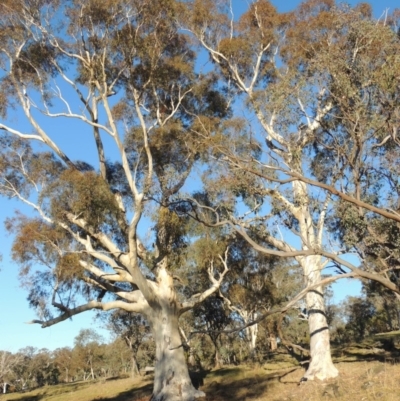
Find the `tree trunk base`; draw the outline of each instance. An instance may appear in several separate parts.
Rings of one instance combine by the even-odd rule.
[[[199,390],[196,390],[192,385],[178,384],[174,384],[174,386],[167,385],[157,394],[153,394],[150,401],[193,401],[198,398],[205,397],[205,393]]]
[[[332,362],[327,362],[313,363],[311,361],[304,378],[308,380],[314,380],[316,379],[322,381],[335,378],[339,375],[338,369],[334,366]]]
[[[206,395],[203,392],[198,390],[193,386],[189,373],[179,330],[178,317],[174,310],[170,310],[166,307],[164,310],[162,309],[153,315],[150,320],[154,339],[156,344],[156,357],[154,369],[154,381],[153,394],[149,401],[193,401]]]

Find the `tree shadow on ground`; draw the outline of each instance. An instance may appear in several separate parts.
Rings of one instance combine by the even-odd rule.
[[[282,372],[275,372],[267,375],[254,373],[250,371],[245,372],[246,377],[240,378],[236,376],[233,380],[229,380],[229,376],[233,375],[232,369],[218,370],[218,378],[222,377],[223,381],[220,382],[216,380],[209,379],[209,383],[205,386],[201,388],[207,395],[207,400],[218,401],[242,401],[248,399],[264,399],[265,395],[276,386],[278,385],[283,377],[299,369],[298,367]],[[244,373],[238,369],[237,369],[242,377]]]
[[[391,363],[395,364],[400,363],[400,355],[398,351],[392,352],[376,353],[372,352],[360,353],[352,351],[347,351],[345,350],[340,353],[333,355],[335,363],[340,362],[350,363],[355,362],[375,362],[373,361]]]
[[[96,398],[95,401],[130,401],[134,400],[137,401],[148,400],[152,393],[153,383],[149,383],[140,387],[136,387],[126,391],[121,392],[117,396],[104,398]]]
[[[102,381],[107,382],[112,381],[116,381],[121,380],[121,378],[125,377],[123,376],[112,376],[114,377],[109,377],[102,379]]]
[[[40,401],[43,397],[43,395],[25,395],[27,396],[21,395],[20,399],[19,397],[18,400],[19,401]],[[0,400],[3,401],[7,401],[7,394],[0,394]]]
[[[303,373],[304,375],[305,371],[306,370],[300,367],[296,367],[278,376],[278,381],[283,384],[299,384],[299,380],[285,380],[285,377],[296,371],[301,370]]]
[[[209,370],[201,370],[199,371],[190,371],[189,373],[193,386],[197,389],[202,386],[204,385],[204,380],[206,377],[211,371]]]
[[[224,377],[227,376],[232,376],[237,374],[238,373],[242,372],[242,368],[238,367],[233,367],[235,368],[229,367],[227,368],[221,368],[214,371],[215,372],[220,376]],[[207,374],[211,372],[210,370],[206,370],[208,371],[203,371],[207,373]]]
[[[140,401],[146,401],[150,398],[153,388],[153,383],[149,383],[140,387],[136,387],[129,390],[123,391],[116,396],[112,397],[102,398],[97,397],[94,401],[133,401],[131,400]]]

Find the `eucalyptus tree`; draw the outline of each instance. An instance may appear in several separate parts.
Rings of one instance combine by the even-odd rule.
[[[0,351],[0,383],[1,393],[7,393],[7,388],[10,384],[14,367],[20,363],[22,358],[21,355],[15,354],[10,353],[12,352],[6,351]]]
[[[399,51],[400,43],[398,32],[398,11],[377,22],[363,19],[353,23],[352,29],[348,36],[353,55],[346,51],[344,46],[326,50],[321,56],[331,59],[332,71],[331,96],[334,102],[338,133],[334,139],[330,134],[331,129],[328,121],[323,124],[325,131],[319,139],[315,154],[318,159],[325,158],[336,161],[336,166],[346,173],[337,185],[321,177],[319,169],[314,168],[316,178],[310,183],[337,196],[335,211],[336,218],[331,220],[329,228],[347,249],[356,252],[365,271],[372,272],[385,280],[394,297],[400,300],[399,288],[400,232],[399,202],[400,198],[398,165],[400,153],[398,134],[398,128],[400,120],[400,92],[398,72],[400,65]],[[371,287],[376,287],[376,283],[370,283]],[[388,290],[381,288],[382,293]]]
[[[243,236],[254,249],[267,254],[295,258],[302,269],[306,286],[315,286],[321,281],[323,268],[332,260],[342,273],[345,266],[354,275],[379,282],[399,293],[399,286],[386,277],[355,266],[339,256],[350,250],[340,235],[329,235],[328,228],[341,221],[335,195],[347,200],[346,190],[354,191],[355,182],[352,173],[361,167],[350,164],[356,159],[364,163],[374,148],[381,149],[392,137],[397,117],[398,75],[398,37],[385,22],[372,20],[370,7],[364,3],[352,8],[346,5],[336,6],[334,0],[310,0],[303,3],[293,12],[280,14],[268,0],[260,0],[251,3],[246,11],[238,17],[231,2],[187,1],[187,14],[182,24],[208,53],[211,61],[218,69],[221,82],[236,108],[245,105],[244,119],[237,118],[219,126],[219,130],[210,130],[206,124],[194,132],[212,146],[216,165],[212,186],[215,198],[222,198],[225,191],[235,198],[225,210],[215,209],[215,220],[208,225],[228,225]],[[306,296],[310,337],[311,362],[305,375],[307,379],[326,379],[337,376],[338,372],[331,360],[328,329],[322,287],[317,287]],[[191,198],[192,215],[201,221],[201,210],[209,206]],[[361,168],[361,182],[369,193],[377,189]],[[380,209],[381,215],[386,213],[384,204]],[[371,201],[369,210],[375,210]]]
[[[225,329],[229,324],[231,320],[228,313],[224,307],[224,303],[221,297],[212,296],[208,298],[206,301],[196,307],[193,311],[194,316],[198,319],[195,320],[195,329],[205,329],[214,347],[214,352],[213,359],[215,368],[221,368],[221,356],[219,350],[221,346],[221,335]]]
[[[40,387],[46,385],[50,385],[57,384],[60,373],[54,359],[53,353],[47,349],[37,349],[31,346],[28,346],[18,351],[15,355],[18,361],[12,368],[13,383],[18,390],[25,390],[31,388]]]
[[[60,372],[60,375],[63,381],[67,383],[71,381],[76,373],[77,368],[76,363],[73,357],[73,350],[69,347],[64,347],[62,348],[58,348],[53,351],[54,359],[54,363],[57,367]]]
[[[81,329],[80,331],[74,340],[74,359],[78,360],[83,373],[83,380],[86,381],[90,376],[93,381],[101,369],[100,365],[104,356],[103,338],[93,329]],[[94,375],[96,370],[96,376]]]
[[[322,47],[315,62],[325,64],[330,77],[326,87],[334,107],[326,119],[322,119],[318,138],[314,139],[313,152],[315,160],[311,167],[313,174],[305,175],[285,170],[285,174],[333,195],[337,200],[335,207],[335,218],[329,224],[329,228],[346,248],[357,252],[365,271],[379,273],[383,283],[398,297],[399,279],[397,270],[399,258],[399,177],[398,173],[399,149],[398,129],[400,114],[400,98],[398,70],[400,66],[399,51],[400,47],[399,32],[399,9],[390,14],[384,14],[377,22],[371,18],[372,10],[366,3],[358,7],[359,13],[346,30],[343,39],[335,45]],[[332,179],[335,171],[340,173],[340,180]],[[365,275],[369,280],[374,277]]]
[[[121,310],[115,310],[108,318],[108,322],[107,326],[110,331],[124,342],[129,349],[131,356],[130,360],[131,364],[131,373],[132,377],[140,375],[137,359],[137,355],[139,348],[142,343],[149,335],[149,327],[146,321],[144,321],[143,317],[139,315],[134,315]]]
[[[375,325],[378,332],[387,331],[392,331],[400,329],[400,303],[396,293],[393,292],[384,287],[380,286],[375,282],[371,281],[363,284],[363,292],[367,300],[369,300],[374,306],[377,312],[373,319],[380,323]]]
[[[293,265],[278,257],[263,254],[254,250],[241,236],[237,236],[230,248],[231,257],[230,264],[230,276],[219,292],[224,301],[227,308],[232,312],[232,322],[240,327],[245,326],[243,334],[251,358],[256,358],[256,350],[259,328],[259,323],[250,324],[266,311],[270,311],[274,307],[282,306],[296,295],[301,289],[298,277],[298,266]],[[270,350],[277,350],[276,338],[278,334],[276,328],[276,316],[271,316],[267,321],[262,323],[268,334],[268,341],[270,345]]]
[[[228,114],[228,106],[219,92],[216,79],[211,75],[195,73],[196,55],[188,38],[176,24],[179,10],[173,1],[137,0],[76,1],[17,0],[2,2],[0,6],[1,65],[0,96],[1,111],[0,190],[2,195],[16,199],[30,207],[35,214],[27,216],[19,214],[7,221],[7,228],[14,234],[13,257],[21,266],[21,280],[29,291],[28,300],[40,317],[32,321],[46,328],[86,311],[119,309],[144,315],[149,323],[156,343],[155,379],[152,400],[191,400],[204,394],[194,388],[190,380],[178,327],[178,317],[217,291],[227,271],[222,259],[217,258],[206,270],[210,285],[195,296],[189,291],[185,299],[178,297],[175,287],[173,271],[179,267],[186,240],[184,225],[171,210],[171,203],[185,184],[196,164],[203,161],[204,147],[190,131],[200,120],[215,123]],[[68,141],[71,131],[80,132],[73,147]],[[85,158],[74,156],[74,151],[83,149]]]

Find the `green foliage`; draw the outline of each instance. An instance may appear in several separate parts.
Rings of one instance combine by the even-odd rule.
[[[359,243],[362,238],[366,235],[367,231],[367,223],[359,209],[345,202],[341,202],[338,206],[338,219],[337,234],[346,246],[350,248]]]
[[[6,228],[15,235],[12,251],[12,259],[21,265],[19,274],[22,285],[28,289],[28,299],[30,306],[34,308],[42,318],[51,318],[50,306],[47,301],[52,295],[50,288],[56,289],[61,305],[65,308],[73,305],[76,300],[76,296],[82,291],[87,292],[77,279],[82,278],[84,274],[84,270],[81,264],[82,258],[77,251],[71,246],[72,238],[58,227],[44,222],[37,218],[30,219],[19,214],[16,218],[6,220]],[[44,271],[37,268],[41,265],[47,266]]]
[[[61,174],[56,182],[48,190],[46,195],[52,199],[50,203],[51,213],[58,219],[65,221],[67,213],[72,213],[76,219],[84,219],[88,225],[92,227],[96,230],[111,217],[110,216],[117,213],[118,207],[114,196],[105,182],[99,175],[92,171],[82,172],[74,170],[66,170]]]
[[[49,76],[49,78],[56,75],[57,70],[53,62],[57,56],[57,52],[50,44],[33,42],[22,51],[13,67],[15,68],[14,73],[21,79],[31,79],[33,84],[38,85],[38,86],[43,83],[39,81],[38,75]]]

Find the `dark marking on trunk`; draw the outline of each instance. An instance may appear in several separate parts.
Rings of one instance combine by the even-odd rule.
[[[321,297],[325,296],[323,294],[322,292],[321,294],[321,292],[314,289],[309,291],[310,293],[314,293],[320,296]]]
[[[322,327],[316,330],[311,333],[310,332],[310,337],[314,336],[316,334],[326,330],[329,330],[329,327],[327,326],[323,327]]]
[[[166,385],[170,385],[169,384],[173,378],[174,377],[174,373],[176,372],[172,371],[170,375],[166,380]]]
[[[306,312],[308,312],[308,315],[317,314],[322,314],[326,319],[326,314],[323,310],[319,309],[310,309]]]

